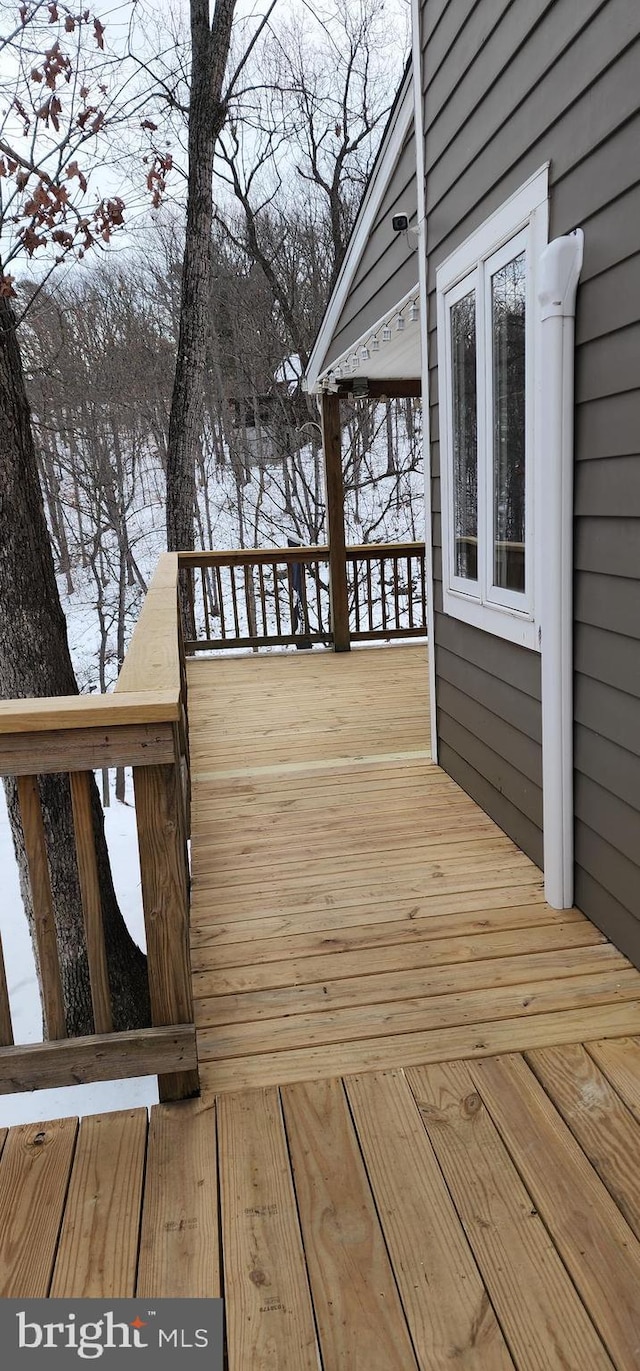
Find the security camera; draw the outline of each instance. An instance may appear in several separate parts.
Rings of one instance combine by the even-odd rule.
[[[392,227],[395,233],[404,233],[408,231],[409,225],[409,217],[407,213],[400,212],[392,216]]]

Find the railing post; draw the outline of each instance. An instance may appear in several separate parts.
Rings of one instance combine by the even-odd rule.
[[[187,857],[178,766],[169,764],[133,768],[143,901],[147,942],[148,970],[152,1020],[153,1026],[193,1024],[193,1008],[189,946],[189,909]],[[185,1071],[158,1076],[160,1097],[164,1101],[181,1099],[199,1093],[198,1071]]]
[[[339,398],[337,394],[326,392],[321,396],[327,523],[328,530],[331,621],[335,651],[348,651],[350,646],[344,515],[344,486],[343,482]]]

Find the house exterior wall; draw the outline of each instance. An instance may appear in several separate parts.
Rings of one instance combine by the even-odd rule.
[[[435,277],[437,266],[548,159],[550,163],[550,239],[581,225],[586,238],[576,320],[575,433],[575,901],[629,956],[640,962],[640,339],[640,7],[623,0],[428,0],[421,10],[428,271],[436,683],[439,761],[539,865],[542,861],[540,656],[443,615]]]
[[[406,236],[395,233],[391,225],[392,215],[397,211],[407,211],[411,223],[416,224],[417,202],[414,130],[411,126],[376,216],[330,344],[326,350],[320,371],[334,358],[343,352],[411,290],[417,281],[418,271],[415,246]]]

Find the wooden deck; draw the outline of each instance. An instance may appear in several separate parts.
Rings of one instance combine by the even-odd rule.
[[[554,912],[544,901],[541,873],[457,785],[429,760],[428,686],[424,646],[194,662],[188,668],[193,792],[192,962],[201,1080],[213,1092],[479,1056],[640,1031],[640,975],[577,910]]]
[[[0,1295],[224,1295],[229,1371],[509,1371],[632,1371],[640,1366],[640,976],[578,911],[553,912],[544,902],[540,873],[428,758],[427,680],[424,648],[196,662],[190,666],[190,732],[194,793],[192,946],[203,1099],[104,1116],[0,1130]]]
[[[152,1109],[149,1127],[144,1110],[11,1129],[0,1142],[0,1296],[117,1296],[216,1295],[225,1297],[229,1371],[358,1371],[444,1371],[454,1365],[477,1371],[633,1371],[640,1363],[640,1044],[627,1039],[543,1049],[493,1058],[355,1075],[248,1091]]]

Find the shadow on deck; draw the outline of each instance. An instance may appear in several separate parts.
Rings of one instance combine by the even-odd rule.
[[[188,666],[193,804],[191,951],[202,1099],[121,1114],[10,1130],[0,1162],[0,1286],[2,1294],[111,1295],[225,1294],[229,1370],[433,1371],[452,1366],[529,1371],[636,1367],[640,1340],[640,1045],[640,975],[577,910],[555,912],[544,901],[540,872],[429,758],[426,653],[424,647],[192,661]]]

